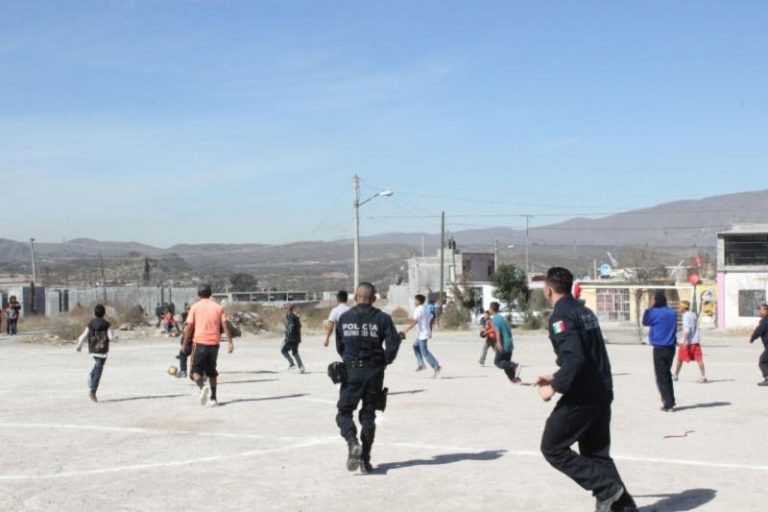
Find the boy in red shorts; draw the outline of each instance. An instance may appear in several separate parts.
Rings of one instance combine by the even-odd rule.
[[[703,360],[703,355],[700,344],[700,332],[697,315],[690,310],[690,302],[681,300],[679,310],[682,315],[682,330],[683,332],[682,341],[679,345],[678,354],[678,359],[675,372],[673,379],[677,382],[683,362],[688,363],[695,360],[698,365],[701,373],[700,382],[705,383],[707,382]]]

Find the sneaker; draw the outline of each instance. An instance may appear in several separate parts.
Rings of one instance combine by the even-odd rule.
[[[679,379],[677,375],[673,375],[672,379],[674,382],[678,382]]]
[[[360,466],[360,472],[365,475],[373,472],[373,468],[369,461],[365,460],[362,460]]]
[[[624,493],[624,489],[622,486],[618,486],[618,490],[610,495],[609,497],[604,500],[597,500],[595,512],[611,512],[612,506],[621,499]]]
[[[180,378],[185,378],[187,377],[187,373],[185,371],[181,371],[176,374],[176,377],[182,379]]]
[[[217,399],[213,399],[210,399],[208,404],[210,408],[211,407],[215,407],[219,406]]]
[[[768,386],[768,379],[765,380],[757,384],[759,386]]]
[[[303,367],[301,367],[300,366],[299,371],[301,374],[305,374],[306,373],[306,369]]]
[[[522,369],[522,365],[518,363],[515,370],[513,382],[516,383],[520,383],[521,381],[520,376]]]
[[[708,379],[706,377],[702,377],[699,381],[701,383],[708,383]]]
[[[296,368],[296,366],[294,365],[290,365],[287,370],[290,371],[295,370]]]
[[[433,378],[437,378],[438,374],[442,371],[442,367],[438,365],[434,370],[434,373]]]
[[[199,397],[201,406],[205,406],[208,402],[210,392],[210,388],[207,384],[201,389]]]
[[[348,470],[352,472],[357,470],[360,466],[361,460],[362,448],[356,441],[349,446],[349,450],[348,457],[346,465]]]
[[[92,402],[96,402],[98,401],[95,392],[90,392],[89,395],[90,399]]]
[[[417,367],[415,371],[417,372],[425,370],[426,367],[423,365],[421,365]]]
[[[671,407],[663,406],[659,409],[663,412],[674,412],[674,406]]]

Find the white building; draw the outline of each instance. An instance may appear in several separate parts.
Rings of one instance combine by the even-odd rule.
[[[718,234],[718,266],[717,270],[718,286],[718,326],[724,328],[745,328],[754,327],[758,320],[758,308],[761,303],[765,303],[768,296],[768,224],[735,225],[730,231]]]
[[[483,304],[487,307],[492,291],[490,280],[495,271],[494,254],[481,252],[462,252],[450,246],[444,250],[444,269],[443,284],[446,295],[450,298],[452,287],[457,284],[466,285],[478,298],[483,300]],[[439,248],[437,254],[433,256],[414,257],[407,260],[408,268],[408,282],[402,285],[390,287],[388,295],[389,303],[389,310],[401,308],[409,311],[412,307],[412,300],[415,295],[420,293],[435,300],[439,298],[441,260]]]

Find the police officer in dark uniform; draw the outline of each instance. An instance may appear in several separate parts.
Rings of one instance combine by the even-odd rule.
[[[363,473],[371,472],[370,456],[376,429],[375,421],[377,407],[383,410],[381,403],[385,398],[383,385],[386,366],[392,363],[397,355],[401,339],[390,316],[372,306],[376,299],[376,289],[371,283],[360,283],[355,294],[356,306],[340,316],[336,326],[336,348],[344,363],[346,370],[346,377],[341,384],[336,421],[342,436],[348,443],[347,470],[354,471],[360,468]],[[361,400],[362,404],[359,414],[361,429],[360,442],[357,436],[357,429],[352,416]]]
[[[548,462],[585,489],[592,491],[597,501],[596,512],[632,512],[637,510],[633,499],[627,490],[610,455],[610,426],[613,395],[611,367],[599,324],[596,315],[571,295],[574,277],[567,269],[556,267],[548,271],[544,292],[547,299],[554,309],[549,321],[550,338],[557,357],[558,371],[553,375],[540,377],[537,384],[541,398],[548,403],[557,392],[562,396],[547,421],[541,443],[541,451]],[[574,452],[570,447],[577,442],[579,446],[579,453]]]

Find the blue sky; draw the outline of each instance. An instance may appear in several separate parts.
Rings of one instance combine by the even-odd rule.
[[[0,2],[0,172],[6,218],[1,237],[53,241],[78,237],[139,241],[164,246],[180,242],[280,242],[351,237],[351,178],[356,171],[364,180],[364,194],[390,187],[396,196],[364,205],[363,234],[393,231],[437,231],[437,220],[418,217],[448,211],[451,229],[495,224],[518,228],[524,222],[517,217],[471,218],[470,214],[538,214],[534,225],[560,220],[543,214],[609,213],[674,200],[767,188],[768,92],[768,5],[763,2],[650,1],[476,2],[390,1],[384,2],[171,0],[7,1]]]

